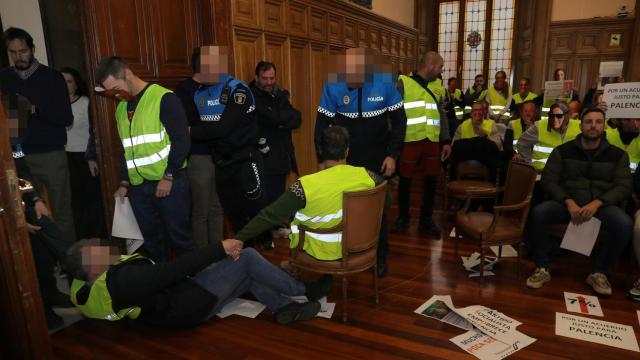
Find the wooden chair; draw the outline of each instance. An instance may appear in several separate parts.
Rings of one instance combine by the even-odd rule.
[[[442,230],[446,239],[448,239],[449,233],[449,229],[447,229],[447,220],[449,215],[453,213],[450,212],[451,201],[463,201],[467,199],[467,190],[495,190],[498,184],[491,181],[490,169],[485,165],[478,161],[474,160],[466,160],[459,162],[456,166],[455,177],[454,181],[449,179],[450,175],[448,170],[446,177],[444,196],[444,204],[442,226]]]
[[[485,248],[492,246],[500,246],[498,258],[501,257],[501,246],[521,244],[521,240],[529,210],[530,203],[537,173],[536,168],[528,164],[517,162],[510,162],[504,187],[493,189],[481,189],[467,190],[467,201],[465,207],[456,214],[456,228],[457,232],[478,242],[481,256],[480,271],[480,280],[483,281],[485,261]],[[499,193],[503,193],[502,205],[493,207],[493,213],[483,212],[469,212],[468,208],[472,199],[495,198]],[[519,266],[522,249],[518,247],[517,266],[517,277],[519,277]],[[454,255],[457,260],[458,248],[457,235],[454,240]]]
[[[299,224],[299,240],[298,245],[292,252],[290,264],[298,269],[318,273],[342,276],[342,285],[343,305],[342,309],[343,321],[347,322],[347,275],[372,269],[376,305],[379,301],[377,275],[377,248],[383,210],[386,194],[386,181],[372,189],[353,192],[345,192],[343,196],[343,214],[341,223],[332,228],[324,229],[312,229]],[[342,258],[337,260],[329,261],[318,260],[307,254],[304,250],[306,232],[312,232],[318,234],[334,234],[342,231],[341,245],[342,249]]]

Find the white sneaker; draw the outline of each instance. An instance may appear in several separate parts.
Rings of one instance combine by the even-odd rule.
[[[542,268],[536,268],[533,274],[527,279],[526,284],[527,287],[536,289],[542,287],[544,283],[548,282],[551,278],[548,269]]]
[[[592,273],[587,277],[586,282],[589,286],[590,285],[595,292],[600,295],[609,296],[612,294],[612,289],[610,284],[605,274],[601,273]]]

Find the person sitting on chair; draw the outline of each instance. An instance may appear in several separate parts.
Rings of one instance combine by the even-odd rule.
[[[109,246],[99,239],[87,239],[74,244],[67,252],[66,269],[74,278],[71,288],[71,301],[86,317],[114,321],[125,318],[136,319],[151,325],[180,328],[192,327],[206,321],[219,312],[225,305],[248,291],[275,313],[277,323],[287,324],[297,320],[309,320],[316,316],[321,307],[317,301],[330,291],[330,279],[322,278],[315,282],[305,284],[296,280],[267,261],[253,248],[243,249],[243,242],[236,240],[226,240],[212,243],[203,248],[184,254],[172,262],[155,263],[139,254],[118,257],[116,248]],[[302,303],[294,302],[290,296],[306,295],[309,301]]]
[[[608,235],[601,245],[600,251],[596,253],[592,272],[586,280],[596,293],[602,295],[611,295],[612,291],[611,286],[605,274],[622,253],[631,238],[633,223],[631,219],[619,205],[631,195],[632,183],[628,155],[618,147],[610,145],[604,136],[605,122],[605,113],[599,108],[590,108],[583,113],[580,127],[581,133],[573,140],[558,146],[551,153],[542,173],[542,187],[551,199],[536,206],[532,211],[529,225],[525,234],[525,240],[536,267],[535,272],[526,280],[526,285],[531,288],[539,288],[551,278],[549,272],[549,254],[553,248],[553,239],[549,234],[549,225],[571,223],[578,225],[590,221],[593,216],[602,221],[602,227]]]
[[[302,177],[297,181],[271,205],[264,209],[255,217],[236,235],[237,239],[244,241],[293,217],[295,218],[291,224],[290,247],[294,248],[298,245],[299,225],[303,225],[312,229],[331,228],[342,222],[342,204],[344,192],[357,191],[370,189],[384,182],[384,178],[364,168],[347,165],[345,161],[349,150],[349,134],[345,128],[338,126],[334,126],[323,129],[319,145],[323,162],[319,165],[322,170],[316,173]],[[331,234],[319,234],[307,231],[303,250],[311,256],[319,260],[336,260],[342,258],[341,233]]]

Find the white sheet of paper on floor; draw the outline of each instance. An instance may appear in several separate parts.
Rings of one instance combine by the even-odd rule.
[[[476,328],[465,333],[450,339],[453,343],[457,345],[468,353],[482,360],[487,360],[502,359],[514,353],[520,348],[519,344],[507,344],[499,341],[483,333]],[[527,344],[521,347],[523,347],[530,344]]]
[[[565,233],[561,244],[561,248],[569,250],[588,256],[590,256],[598,235],[601,223],[599,219],[592,217],[590,220],[577,226],[571,222],[570,222]]]
[[[564,292],[565,303],[566,305],[567,311],[572,312],[589,315],[604,316],[598,299],[596,296],[592,296],[579,294],[567,292]]]
[[[463,265],[467,271],[474,273],[478,273],[479,277],[480,263],[480,253],[474,252],[468,257],[461,257]],[[495,265],[497,264],[498,260],[496,257],[489,257],[485,256],[485,263],[484,268],[485,272],[488,271],[492,271]]]
[[[470,274],[469,273],[468,277],[471,278],[479,277],[480,276],[480,272],[474,272]],[[486,270],[488,271],[484,271],[484,276],[494,276],[495,274],[494,272],[490,271]]]
[[[638,352],[640,352],[633,327],[626,325],[567,314],[556,312],[555,334],[561,336],[592,342]]]
[[[257,301],[253,301],[240,298],[236,298],[223,307],[217,315],[219,318],[224,318],[231,315],[237,315],[246,317],[253,318],[257,317],[266,307],[266,306]]]
[[[507,246],[502,246],[502,252],[501,257],[517,257],[518,254],[516,250],[510,245],[505,245]],[[490,248],[495,255],[498,256],[499,250],[499,246],[491,246]]]
[[[318,300],[321,306],[321,308],[316,317],[320,317],[330,319],[335,309],[336,303],[327,303],[327,298],[326,296]],[[295,301],[300,303],[308,301],[308,298],[305,296],[292,296],[291,299]]]
[[[135,239],[142,240],[143,237],[130,204],[128,197],[124,197],[124,203],[116,199],[115,203],[114,216],[112,228],[112,236],[127,239]]]

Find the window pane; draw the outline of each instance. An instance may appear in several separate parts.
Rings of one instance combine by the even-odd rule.
[[[466,2],[465,16],[464,37],[465,41],[463,55],[464,61],[463,65],[462,88],[466,88],[472,85],[477,74],[482,74],[484,58],[483,60],[485,33],[486,9],[487,4],[486,0],[470,0]]]
[[[514,10],[515,0],[494,0],[492,12],[492,21],[489,68],[489,82],[491,82],[496,72],[501,70],[506,72],[508,78],[511,72],[512,41],[513,37]]]
[[[443,57],[444,61],[443,78],[446,85],[447,78],[456,76],[457,59],[459,16],[459,1],[453,1],[440,3],[439,16],[438,52]]]

